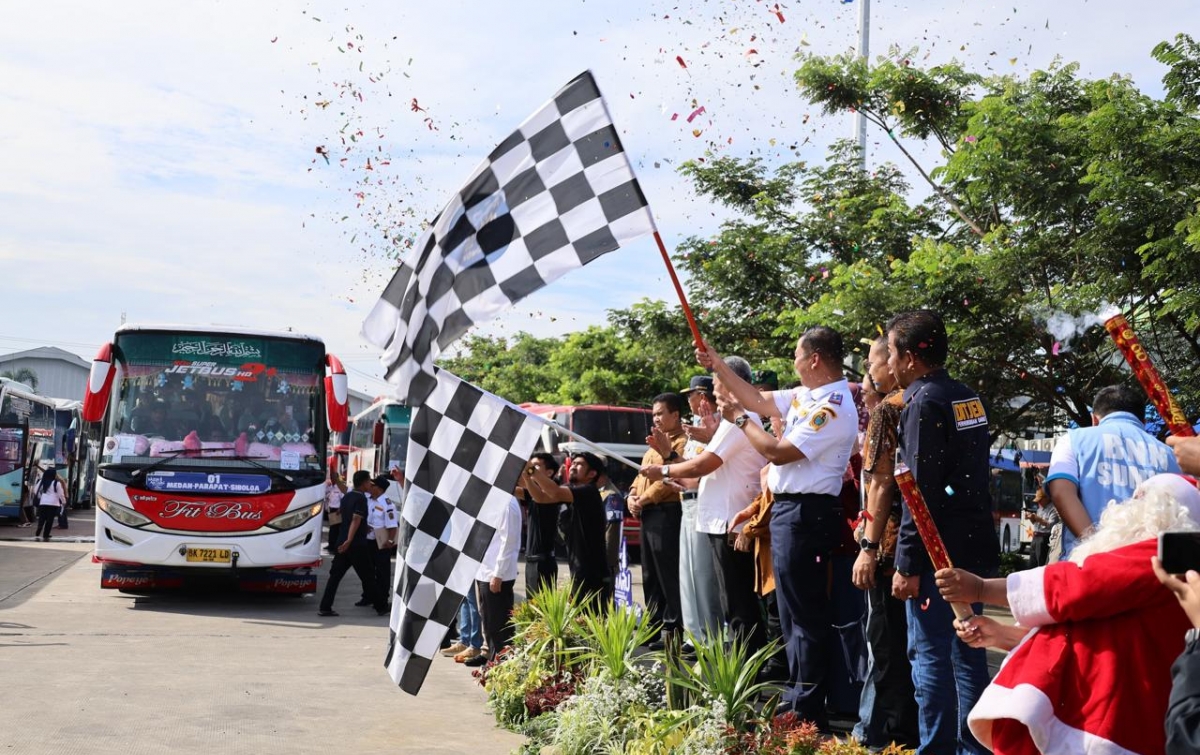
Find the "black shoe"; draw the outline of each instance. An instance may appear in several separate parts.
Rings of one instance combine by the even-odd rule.
[[[391,604],[389,604],[384,607],[380,608],[376,608],[377,615],[383,616],[385,615],[389,615],[391,611]]]
[[[488,663],[488,656],[482,654],[464,661],[462,665],[469,667],[482,667]]]
[[[373,605],[373,601],[364,598],[358,601],[354,604],[357,607],[363,607]]]
[[[318,611],[318,616],[324,617],[328,617],[339,616],[338,612],[331,610],[327,610],[323,609]]]

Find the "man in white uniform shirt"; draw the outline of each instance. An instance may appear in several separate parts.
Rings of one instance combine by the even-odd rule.
[[[384,593],[389,603],[392,589],[391,572],[391,559],[398,537],[398,522],[397,509],[392,501],[386,494],[389,479],[381,474],[371,481],[366,491],[368,495],[367,538],[375,548],[372,553],[375,578],[379,590]],[[357,605],[369,605],[368,596],[364,595]]]
[[[755,565],[753,552],[735,551],[730,540],[737,532],[729,527],[734,516],[752,501],[760,489],[760,473],[767,460],[750,444],[745,434],[729,421],[721,420],[709,442],[699,454],[681,463],[643,467],[639,472],[651,480],[663,479],[664,470],[672,479],[700,477],[695,529],[703,534],[712,553],[721,611],[732,632],[739,635],[754,652],[766,644],[766,633],[755,589]],[[748,382],[751,376],[750,365],[742,357],[732,356],[724,360],[739,378]],[[719,378],[713,382],[718,402],[732,397]]]
[[[819,325],[803,333],[796,346],[794,365],[802,386],[797,389],[760,393],[710,350],[697,349],[697,361],[711,369],[733,397],[721,406],[722,416],[737,425],[754,448],[770,462],[768,481],[775,503],[769,527],[781,625],[789,669],[789,681],[783,696],[784,708],[828,731],[826,708],[828,665],[835,652],[829,596],[827,590],[830,556],[844,524],[838,496],[858,430],[857,414],[843,370],[844,346],[839,332]],[[784,433],[779,439],[769,434],[746,412],[784,418]]]
[[[476,575],[475,587],[482,623],[484,639],[489,652],[464,661],[465,666],[483,666],[512,644],[514,631],[510,619],[514,604],[514,588],[518,573],[518,562],[522,529],[522,513],[517,498],[511,497],[507,505],[503,521],[493,537]]]

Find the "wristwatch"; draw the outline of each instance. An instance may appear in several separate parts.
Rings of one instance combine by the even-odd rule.
[[[669,469],[669,465],[663,465],[661,468],[661,472],[663,479],[670,479]]]
[[[881,543],[872,541],[868,538],[864,537],[859,540],[859,545],[862,550],[875,551],[879,549]]]
[[[744,414],[734,419],[735,426],[739,429],[742,429],[750,420],[749,415]]]

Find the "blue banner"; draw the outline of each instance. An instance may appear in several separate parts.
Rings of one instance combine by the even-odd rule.
[[[150,474],[146,479],[147,488],[153,491],[185,493],[237,494],[261,494],[270,490],[271,482],[268,476],[262,475],[164,471]]]

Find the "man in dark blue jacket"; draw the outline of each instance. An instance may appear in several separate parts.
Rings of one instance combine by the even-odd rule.
[[[318,616],[338,616],[337,612],[332,609],[339,583],[352,567],[362,582],[364,595],[374,597],[377,614],[383,615],[389,612],[385,592],[378,589],[375,575],[374,560],[377,547],[373,541],[367,538],[368,501],[364,492],[371,483],[370,472],[360,469],[352,475],[353,490],[346,493],[341,502],[342,521],[341,530],[342,540],[336,547],[336,553],[320,603]]]
[[[999,548],[991,509],[988,420],[981,399],[965,385],[950,378],[944,367],[948,349],[947,333],[940,316],[930,310],[899,313],[888,322],[889,366],[905,393],[900,422],[899,457],[911,469],[954,565],[979,574],[994,575],[998,568]],[[894,597],[907,601],[909,652],[919,711],[920,753],[987,753],[967,729],[966,717],[990,680],[985,649],[970,648],[955,638],[952,609],[938,594],[928,554],[906,506],[901,519],[892,589]]]

